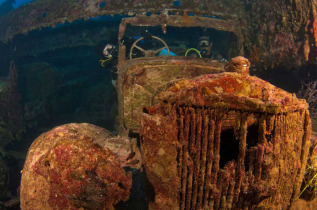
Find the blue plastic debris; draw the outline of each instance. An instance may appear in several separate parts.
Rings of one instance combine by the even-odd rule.
[[[161,56],[168,56],[168,52],[166,48],[165,48],[163,49],[162,49],[158,55]],[[170,51],[170,56],[177,56],[177,54],[173,53],[175,52]]]

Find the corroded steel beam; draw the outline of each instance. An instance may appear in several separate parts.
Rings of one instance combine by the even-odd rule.
[[[219,30],[227,31],[232,32],[239,36],[239,38],[243,38],[240,29],[235,26],[238,24],[237,20],[226,20],[215,18],[195,16],[189,16],[185,14],[181,16],[179,15],[168,15],[162,14],[160,15],[153,15],[149,16],[143,15],[137,15],[133,18],[124,18],[121,24],[119,32],[119,41],[123,38],[124,29],[127,24],[130,24],[134,26],[154,26],[161,25],[164,32],[164,26],[185,27],[198,27],[213,28]]]
[[[119,0],[67,0],[69,1],[57,0],[53,1],[49,0],[36,0],[36,1],[21,7],[4,17],[0,18],[0,41],[6,41],[17,34],[26,33],[31,30],[44,27],[54,26],[59,23],[70,22],[80,19],[85,19],[102,15],[124,14],[131,15],[149,13],[166,13],[170,12],[175,13],[184,11],[188,11],[199,14],[222,17],[231,17],[243,14],[243,5],[241,0],[226,0],[222,1],[214,0],[199,1],[185,0],[178,1],[168,0],[131,0],[127,1]]]

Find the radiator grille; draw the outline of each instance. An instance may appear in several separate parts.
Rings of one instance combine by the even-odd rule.
[[[310,128],[304,122],[307,117],[305,112],[297,112],[279,115],[270,115],[258,113],[251,113],[233,110],[227,110],[199,107],[175,107],[179,146],[177,152],[177,172],[180,180],[179,197],[179,206],[180,210],[219,209],[240,209],[246,206],[255,207],[260,204],[273,206],[281,203],[285,206],[290,205],[294,196],[298,194],[299,184],[295,186],[297,191],[295,192],[294,184],[299,177],[300,167],[294,167],[294,163],[301,163],[301,156],[293,156],[295,149],[298,154],[303,154],[303,149],[307,149],[301,141],[307,142],[309,138],[304,135],[304,129]],[[223,152],[227,149],[231,150],[234,145],[235,153],[232,158]],[[225,133],[231,133],[234,139],[229,139]],[[280,197],[275,195],[279,193]]]
[[[178,174],[181,179],[180,202],[180,209],[216,209],[220,207],[221,203],[226,203],[227,207],[230,207],[234,198],[234,191],[235,183],[234,179],[235,173],[235,163],[233,162],[226,165],[226,170],[219,170],[220,150],[220,138],[222,122],[222,118],[221,113],[213,109],[205,108],[179,107],[177,108],[178,120],[178,138],[181,144],[181,146],[178,152]],[[221,202],[224,198],[227,202]],[[221,175],[221,180],[217,177]]]

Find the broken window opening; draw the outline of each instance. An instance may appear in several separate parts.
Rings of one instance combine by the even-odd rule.
[[[233,160],[236,162],[237,162],[239,153],[239,140],[235,137],[233,129],[227,129],[229,130],[222,131],[221,135],[220,146],[220,156],[219,167],[222,168],[229,162]]]

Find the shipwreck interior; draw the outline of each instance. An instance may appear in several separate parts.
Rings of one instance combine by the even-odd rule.
[[[47,9],[52,5],[49,1],[37,4],[46,9],[31,10],[30,15],[21,9],[14,19],[1,19],[16,14],[13,8],[5,12],[0,6],[0,209],[13,200],[14,204],[8,209],[19,209],[19,199],[21,174],[28,150],[37,137],[57,126],[69,123],[89,123],[106,129],[119,138],[119,103],[114,74],[119,62],[114,51],[114,59],[104,60],[102,50],[108,44],[114,44],[118,50],[124,39],[126,47],[126,60],[129,60],[130,45],[140,37],[145,37],[137,45],[146,50],[163,48],[162,42],[150,38],[155,35],[165,41],[171,52],[171,56],[184,56],[228,62],[239,55],[248,58],[251,64],[249,71],[251,76],[256,76],[300,98],[305,98],[310,107],[313,131],[317,131],[317,28],[316,5],[311,0],[305,1],[315,13],[296,1],[269,4],[264,1],[150,1],[80,1],[79,7],[63,5],[66,12],[62,14]],[[150,203],[166,209],[172,206],[182,209],[240,208],[262,202],[266,205],[281,205],[288,208],[300,188],[297,174],[304,174],[296,167],[305,165],[304,154],[297,156],[308,146],[296,140],[301,138],[307,140],[308,115],[303,108],[281,113],[277,113],[254,110],[243,111],[230,107],[190,105],[169,102],[172,111],[167,114],[156,108],[144,109],[145,123],[140,134],[138,124],[136,132],[129,132],[131,139],[138,140],[136,145],[150,151],[157,146],[162,134],[178,147],[163,146],[165,152],[172,155],[172,159],[151,156],[151,151],[143,155],[150,162],[140,170],[128,169],[133,181],[129,200],[117,204],[114,209],[147,209]],[[142,25],[145,16],[152,16],[153,20],[182,20],[173,26],[163,25],[154,26]],[[192,17],[197,16],[210,19],[206,27],[191,26]],[[119,43],[122,20],[130,17],[135,19],[126,23],[123,38]],[[141,77],[133,91],[142,96],[142,92],[137,89],[144,84],[149,85],[153,80],[143,82]],[[23,20],[28,29],[6,26]],[[164,165],[159,174],[150,167],[151,163]],[[138,49],[134,49],[132,58],[140,58],[144,56]],[[167,122],[156,126],[153,115]],[[167,10],[157,12],[156,5],[162,3]],[[208,43],[212,53],[206,55],[202,53],[206,48]],[[147,133],[146,126],[154,127],[153,133]],[[197,13],[187,12],[190,8],[197,8]],[[290,145],[286,146],[280,140],[285,138]],[[167,56],[166,52],[162,51],[156,56]],[[173,118],[178,122],[166,120],[166,116]],[[201,63],[195,63],[195,67],[193,75]],[[128,188],[120,183],[120,190]],[[283,107],[290,97],[281,102]],[[240,186],[246,193],[240,195]],[[289,182],[282,175],[291,177]],[[142,138],[150,141],[142,144]],[[178,180],[169,179],[171,174]],[[166,183],[157,181],[161,177]],[[258,197],[254,196],[256,192],[261,192]],[[132,122],[137,117],[131,115]],[[282,170],[283,174],[273,174]],[[200,93],[211,91],[203,89]],[[270,201],[264,199],[273,196]],[[275,189],[275,185],[283,186]],[[189,26],[178,27],[182,24]],[[157,154],[163,151],[158,149]]]

